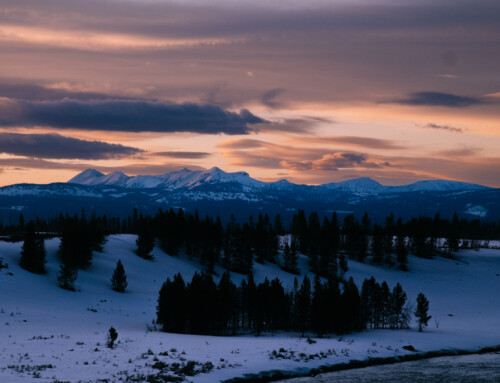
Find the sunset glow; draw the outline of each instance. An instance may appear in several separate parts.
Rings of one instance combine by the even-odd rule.
[[[160,174],[184,168],[197,169],[217,166],[226,171],[246,171],[254,178],[269,181],[285,178],[295,183],[318,184],[368,176],[384,184],[397,185],[434,177],[500,187],[500,2],[448,0],[438,2],[409,0],[276,2],[271,6],[261,2],[195,2],[119,0],[90,1],[54,0],[24,2],[5,0],[0,8],[0,184],[64,182],[88,167],[105,172],[119,170],[129,174]]]

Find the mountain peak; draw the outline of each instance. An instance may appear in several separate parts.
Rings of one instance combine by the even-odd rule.
[[[376,194],[380,192],[385,188],[378,182],[368,177],[363,177],[359,178],[321,185],[327,188],[333,190],[338,190],[351,192],[369,194]]]
[[[97,179],[105,176],[104,174],[94,169],[89,168],[80,173],[68,181],[68,183],[73,183],[86,185],[90,185],[93,181]]]
[[[373,178],[365,177],[360,177],[358,178],[351,179],[349,180],[342,181],[339,183],[363,184],[381,185],[378,181],[371,179]]]

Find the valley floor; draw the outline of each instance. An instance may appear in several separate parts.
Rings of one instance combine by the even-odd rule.
[[[374,276],[380,282],[386,280],[391,288],[399,281],[407,293],[410,301],[414,303],[418,293],[422,292],[429,298],[431,319],[424,333],[417,332],[415,324],[411,330],[374,330],[342,336],[334,336],[310,341],[295,334],[244,335],[235,337],[217,337],[173,334],[151,331],[151,324],[156,315],[156,302],[161,283],[179,271],[187,281],[201,266],[182,257],[170,257],[156,248],[154,261],[143,260],[134,254],[135,236],[117,235],[109,237],[102,253],[95,253],[91,268],[79,272],[76,293],[63,290],[57,286],[58,263],[57,258],[58,239],[47,240],[47,274],[41,276],[28,273],[18,266],[21,243],[0,242],[0,256],[10,268],[0,270],[0,382],[52,382],[56,381],[85,382],[145,381],[147,375],[160,373],[159,368],[168,365],[166,375],[193,374],[185,379],[194,382],[214,382],[270,370],[305,372],[315,367],[371,358],[413,354],[402,346],[412,345],[418,352],[460,349],[472,350],[500,345],[500,250],[460,251],[455,260],[440,258],[429,260],[409,257],[409,273],[350,261],[347,276],[353,276],[359,287],[365,277]],[[278,276],[289,290],[295,277],[270,264],[263,265],[255,264],[255,282]],[[127,292],[123,294],[111,291],[110,279],[118,258],[123,262],[128,280]],[[113,349],[106,348],[106,334],[112,325],[118,332],[117,346]],[[301,259],[301,270],[307,270],[307,259]],[[239,284],[243,276],[233,274],[234,283]]]

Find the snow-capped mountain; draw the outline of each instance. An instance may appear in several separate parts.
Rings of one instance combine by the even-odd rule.
[[[332,183],[321,185],[331,190],[335,190],[354,193],[361,194],[373,194],[384,193],[387,187],[372,179],[367,177],[362,178],[352,179],[350,180]]]
[[[424,215],[433,216],[438,212],[443,217],[451,217],[455,211],[463,217],[493,220],[500,220],[500,190],[473,184],[442,180],[420,181],[409,185],[397,186],[385,186],[369,178],[361,178],[316,186],[295,184],[283,179],[275,182],[264,182],[251,178],[247,172],[228,173],[216,168],[205,170],[191,170],[185,169],[160,175],[145,175],[129,176],[121,172],[105,174],[89,168],[67,182],[44,185],[20,184],[0,188],[0,223],[11,224],[19,219],[20,212],[27,219],[56,216],[61,213],[80,214],[82,209],[111,216],[126,217],[136,208],[145,214],[155,214],[158,209],[180,208],[191,211],[198,210],[200,214],[220,215],[222,219],[229,220],[232,214],[243,219],[260,214],[281,215],[284,221],[289,220],[297,210],[316,211],[321,215],[330,216],[335,210],[340,216],[351,213],[361,217],[366,211],[374,220],[383,219],[391,212],[402,218]]]
[[[93,169],[88,169],[68,181],[68,183],[93,186],[99,185],[116,186],[134,189],[139,189],[160,188],[168,190],[174,190],[182,188],[192,189],[204,184],[227,183],[234,183],[257,188],[261,187],[266,183],[251,178],[247,172],[241,172],[227,173],[216,167],[206,170],[199,170],[193,171],[185,169],[156,176],[146,175],[128,176],[121,172],[115,172],[105,175]]]
[[[448,191],[471,190],[477,190],[488,189],[488,187],[480,185],[455,181],[441,180],[430,180],[418,181],[411,184],[399,186],[385,186],[370,178],[365,177],[334,183],[330,183],[322,185],[332,190],[338,190],[360,194],[376,194],[414,192],[425,191]]]
[[[185,169],[156,176],[148,175],[128,176],[121,172],[113,172],[106,175],[93,169],[88,169],[71,179],[67,183],[91,186],[101,185],[122,187],[130,189],[143,189],[158,188],[167,190],[192,189],[205,185],[226,184],[235,184],[244,186],[249,190],[269,189],[278,190],[293,190],[299,186],[283,179],[275,182],[267,183],[251,178],[248,173],[244,172],[227,173],[216,167],[206,170],[199,170],[193,171]],[[369,194],[396,193],[426,191],[443,191],[476,190],[487,189],[487,187],[479,185],[454,181],[438,180],[419,181],[408,185],[398,186],[385,186],[374,180],[367,177],[320,185],[315,187],[357,194]]]

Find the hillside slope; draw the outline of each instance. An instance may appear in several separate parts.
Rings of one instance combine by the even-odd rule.
[[[38,276],[20,269],[18,262],[21,243],[0,243],[0,255],[10,268],[0,270],[0,381],[27,382],[34,380],[34,373],[38,373],[44,382],[53,380],[94,382],[106,378],[112,380],[159,372],[151,367],[156,360],[168,363],[184,363],[188,360],[213,363],[214,369],[208,373],[202,373],[190,379],[195,382],[212,382],[267,370],[295,370],[365,358],[398,355],[410,353],[400,347],[411,344],[419,351],[457,348],[470,350],[500,344],[498,292],[500,288],[500,250],[460,251],[457,260],[439,258],[427,260],[410,257],[409,266],[411,271],[406,273],[351,261],[348,276],[353,276],[359,285],[365,277],[375,276],[378,281],[386,280],[392,288],[399,280],[413,303],[418,292],[424,292],[430,301],[431,324],[424,333],[418,333],[415,328],[403,331],[375,330],[340,337],[334,336],[310,344],[296,334],[267,334],[263,336],[214,337],[147,332],[147,327],[155,317],[156,303],[160,287],[166,278],[180,272],[187,280],[201,267],[196,262],[180,257],[172,257],[155,248],[153,261],[145,261],[134,254],[135,237],[130,235],[109,236],[103,252],[95,254],[92,265],[87,271],[80,271],[77,282],[78,292],[61,290],[56,283],[58,238],[47,241],[48,256],[47,275]],[[281,270],[276,265],[254,265],[256,282],[278,276],[287,288],[292,288],[294,276]],[[110,279],[118,258],[122,261],[127,274],[128,284],[127,293],[121,294],[111,290]],[[270,353],[281,348],[306,355],[298,361],[286,359],[270,359]],[[112,350],[105,348],[106,333],[110,326],[117,328],[119,344]],[[307,268],[306,259],[302,258],[300,266],[304,272]],[[244,276],[233,274],[234,282],[239,283]],[[326,358],[316,358],[322,351]]]

